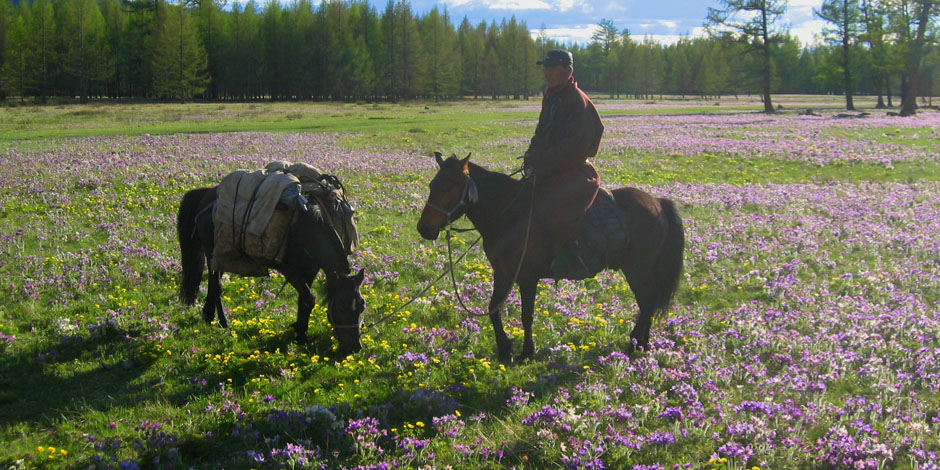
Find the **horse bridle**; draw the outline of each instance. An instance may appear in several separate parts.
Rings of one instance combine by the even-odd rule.
[[[334,329],[352,329],[350,328],[360,329],[364,323],[364,321],[361,314],[359,314],[359,320],[357,324],[336,324],[333,318],[333,308],[335,301],[335,294],[329,296],[330,298],[327,310],[328,319]],[[357,299],[353,298],[351,306],[351,310],[355,311]]]
[[[477,201],[478,195],[475,183],[469,174],[465,174],[466,178],[461,197],[457,204],[449,211],[428,201],[426,202],[426,206],[443,214],[447,217],[447,221],[441,228],[449,226],[455,222],[458,218],[452,218],[453,214],[463,208],[467,210]]]

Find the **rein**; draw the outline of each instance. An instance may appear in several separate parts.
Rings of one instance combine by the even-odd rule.
[[[450,234],[451,228],[448,226],[447,235],[447,241],[449,261],[450,265],[449,270],[455,295],[461,308],[469,315],[478,317],[489,316],[499,311],[509,294],[509,292],[491,309],[487,312],[482,314],[474,313],[465,305],[459,292],[454,273],[454,263],[451,258]],[[512,279],[509,284],[511,293],[512,285],[516,283],[524,261],[529,239],[532,219],[532,215],[534,211],[534,197],[535,175],[531,175],[531,179],[533,188],[532,195],[529,204],[529,209],[523,245],[520,254],[520,259]],[[510,206],[521,193],[521,190],[509,203],[504,206],[504,210]],[[523,170],[518,170],[515,174]],[[482,238],[482,234],[478,239]]]
[[[453,266],[463,260],[466,256],[482,239],[482,235],[478,236],[457,259],[453,261],[453,252],[450,242],[450,232],[462,233],[477,230],[473,228],[465,229],[451,227],[454,222],[451,217],[456,211],[465,206],[469,209],[470,203],[467,202],[471,184],[475,185],[468,174],[465,183],[461,200],[449,211],[429,202],[425,205],[446,215],[447,219],[445,236],[447,241],[449,268],[443,272],[433,280],[422,290],[405,303],[366,327],[375,329],[376,335],[380,333],[375,326],[383,323],[428,292],[436,283],[449,273],[454,287],[455,295],[464,311],[473,316],[487,316],[500,308],[505,298],[490,312],[483,314],[475,314],[465,306],[458,291]],[[530,203],[524,244],[519,263],[510,286],[515,283],[522,266],[527,247],[532,218],[534,195],[533,191]],[[523,187],[503,208],[500,215],[522,194]],[[522,167],[507,176],[514,176],[523,172]],[[531,178],[534,187],[535,181],[534,174]]]
[[[383,323],[393,316],[398,313],[404,308],[423,296],[426,293],[441,279],[449,272],[444,270],[439,276],[429,283],[426,288],[414,296],[408,301],[380,319],[370,324],[367,328],[373,328],[377,325]],[[468,248],[458,257],[457,262],[460,262],[469,252],[482,238],[480,235],[476,240],[474,240]],[[376,334],[380,333],[376,328]]]

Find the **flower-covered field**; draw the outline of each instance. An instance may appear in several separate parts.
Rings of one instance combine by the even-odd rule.
[[[631,184],[676,201],[685,221],[687,244],[683,282],[671,312],[653,323],[651,352],[624,355],[637,308],[622,274],[608,271],[584,282],[544,282],[537,301],[535,360],[506,367],[497,362],[490,322],[462,311],[446,278],[421,295],[447,264],[446,245],[421,240],[414,228],[436,165],[424,143],[436,137],[411,130],[374,137],[367,133],[222,133],[95,137],[9,142],[0,150],[0,424],[0,468],[83,468],[549,469],[940,469],[940,175],[940,114],[926,110],[912,119],[748,114],[610,116],[597,165],[607,185]],[[366,269],[367,324],[392,313],[390,320],[363,331],[363,351],[340,358],[322,306],[311,315],[311,344],[300,348],[291,341],[296,295],[276,273],[266,278],[227,277],[222,286],[232,328],[202,324],[199,307],[184,307],[178,300],[179,262],[174,213],[185,190],[214,184],[232,169],[260,167],[273,160],[306,161],[342,178],[356,206],[363,242],[352,263]],[[446,137],[486,167],[513,171],[536,116],[525,107],[501,137],[474,128]],[[477,248],[457,268],[461,296],[475,313],[482,312],[490,295],[491,271]],[[521,342],[518,299],[512,296],[504,314],[511,336]],[[476,237],[471,233],[458,236],[453,246],[462,251]]]

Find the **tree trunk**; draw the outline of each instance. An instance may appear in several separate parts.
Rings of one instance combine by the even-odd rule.
[[[911,53],[910,62],[908,66],[909,72],[909,81],[906,85],[904,96],[902,102],[902,107],[898,114],[901,116],[908,116],[916,114],[916,97],[919,84],[919,79],[922,51],[925,40],[925,34],[930,18],[930,14],[933,7],[933,2],[920,3],[920,8],[918,12],[918,26],[916,35]]]
[[[843,72],[845,95],[846,105],[846,109],[850,111],[855,111],[853,99],[852,81],[850,67],[850,49],[849,38],[845,35],[843,41]]]
[[[891,89],[891,85],[890,78],[886,78],[886,93],[888,101],[888,102],[887,106],[890,108],[894,106],[893,101]]]
[[[766,9],[761,11],[763,32],[763,45],[762,43],[763,52],[762,89],[765,113],[773,113],[775,110],[772,104],[770,91],[771,85],[771,66],[770,49],[767,13]]]

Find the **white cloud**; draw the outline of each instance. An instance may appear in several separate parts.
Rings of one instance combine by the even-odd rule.
[[[675,21],[669,20],[656,20],[656,21],[660,26],[672,29],[675,29],[678,25],[679,24]]]
[[[489,9],[521,10],[532,10],[551,9],[553,6],[541,0],[488,0],[486,2]]]
[[[822,5],[822,0],[790,0],[788,3],[788,11],[791,15],[795,13],[796,14],[806,16],[812,16],[812,8],[818,8]]]
[[[561,0],[559,1],[558,2],[558,6],[561,12],[564,12],[575,6],[576,4],[583,3],[575,0]]]
[[[564,12],[578,7],[581,11],[591,11],[594,9],[584,0],[448,0],[449,6],[454,7],[470,4],[477,4],[491,10],[548,10]]]
[[[817,39],[826,23],[824,20],[810,20],[791,26],[790,31],[791,35],[799,38],[803,46],[811,45],[818,42]]]
[[[547,28],[544,30],[548,37],[563,43],[577,43],[586,44],[590,42],[596,28],[593,23],[588,25],[580,25],[572,27],[562,28]],[[532,32],[533,38],[537,38],[541,31],[537,30]]]

